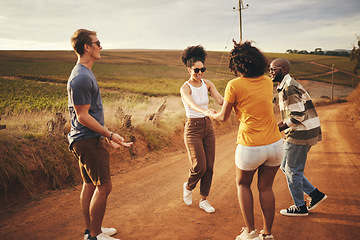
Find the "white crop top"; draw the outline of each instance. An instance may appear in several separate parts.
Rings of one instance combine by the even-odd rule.
[[[186,82],[190,88],[191,90],[191,95],[195,103],[201,107],[205,109],[208,109],[209,98],[208,95],[208,90],[206,85],[203,80],[201,80],[202,84],[200,87],[195,87],[191,85],[188,81]],[[186,115],[189,118],[201,118],[206,116],[204,114],[194,110],[183,100],[182,101],[185,107]]]

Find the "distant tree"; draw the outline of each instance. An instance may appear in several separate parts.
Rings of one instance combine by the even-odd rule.
[[[307,50],[299,50],[293,49],[295,50],[290,49],[286,50],[286,52],[284,53],[291,54],[304,54],[321,55],[336,56],[349,57],[350,55],[349,51],[345,50],[341,50],[329,51],[324,51],[320,48],[317,48],[313,51],[308,52]],[[360,70],[360,67],[359,68]]]
[[[326,50],[325,55],[332,56],[336,56],[349,57],[350,55],[350,53],[346,51],[342,51],[336,50],[338,51],[327,51]]]
[[[324,53],[321,48],[316,48],[314,52],[315,55],[324,55]]]
[[[357,35],[358,43],[357,42],[358,46],[359,47],[353,46],[353,48],[350,53],[350,57],[351,61],[356,61],[353,71],[356,75],[357,73],[360,68],[360,37],[358,36]]]
[[[301,50],[297,52],[299,53],[297,54],[309,54],[307,50]]]

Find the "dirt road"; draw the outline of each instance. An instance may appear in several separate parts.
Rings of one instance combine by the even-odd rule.
[[[164,239],[203,240],[207,239],[220,240],[234,239],[244,225],[237,201],[235,181],[234,156],[236,132],[217,137],[217,152],[213,184],[209,200],[217,210],[214,214],[208,214],[198,208],[199,188],[194,191],[194,202],[192,206],[186,206],[182,199],[182,185],[186,180],[189,166],[185,150],[162,155],[148,157],[148,161],[153,161],[153,164],[122,174],[113,175],[113,191],[109,198],[107,210],[103,225],[117,228],[118,232],[115,236],[121,239]],[[359,239],[360,227],[360,135],[356,135],[346,117],[346,104],[337,104],[318,108],[324,136],[324,141],[313,147],[310,151],[305,173],[313,184],[328,195],[328,199],[306,217],[286,217],[279,214],[280,209],[291,206],[292,202],[283,173],[279,171],[275,179],[274,188],[276,199],[276,213],[273,234],[276,240],[333,239]],[[27,204],[26,208],[14,214],[0,215],[0,240],[67,239],[82,239],[84,226],[78,200],[80,187],[52,193],[40,200]],[[256,184],[252,184],[255,201],[255,218],[257,230],[262,228],[261,217]]]

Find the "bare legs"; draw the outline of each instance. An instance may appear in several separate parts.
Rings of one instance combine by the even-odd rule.
[[[107,199],[111,191],[112,187],[111,181],[101,185],[95,186],[91,183],[83,183],[82,193],[81,191],[80,199],[83,211],[85,221],[86,229],[90,230],[90,236],[96,236],[101,233],[101,228],[102,222],[105,212]]]
[[[93,194],[95,190],[95,186],[91,183],[87,183],[83,182],[83,186],[82,191],[80,195],[80,200],[83,212],[83,214],[85,222],[86,229],[90,230],[90,204]]]
[[[274,195],[272,189],[273,182],[277,171],[279,167],[271,167],[262,165],[258,169],[258,186],[260,202],[262,210],[263,216],[263,229],[265,234],[271,234],[271,230],[274,218],[275,210],[275,200]],[[236,178],[238,193],[238,198],[244,221],[247,228],[249,232],[255,229],[254,222],[253,201],[253,197],[251,189],[251,185],[253,178],[254,174],[257,170],[249,171],[243,171],[236,167]]]

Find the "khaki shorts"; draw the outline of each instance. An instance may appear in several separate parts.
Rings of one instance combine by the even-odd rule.
[[[110,155],[108,151],[105,147],[104,140],[100,137],[93,137],[95,138],[84,139],[74,142],[72,151],[74,155],[78,160],[81,174],[84,182],[88,183],[92,183],[95,185],[100,185],[111,181],[110,170],[109,161],[110,163]]]

